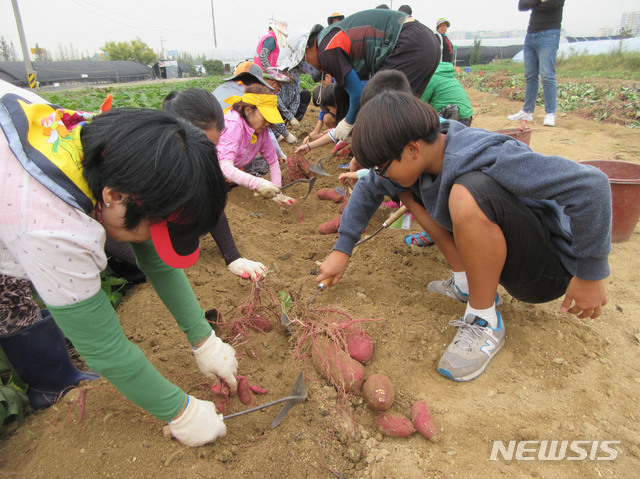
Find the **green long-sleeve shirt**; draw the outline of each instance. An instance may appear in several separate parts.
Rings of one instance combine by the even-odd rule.
[[[164,378],[146,358],[141,350],[127,339],[116,313],[104,292],[100,291],[91,298],[75,304],[63,306],[47,305],[57,323],[89,366],[112,383],[125,397],[160,419],[169,420],[175,417],[185,403],[186,395],[180,388]],[[175,318],[180,328],[185,332],[190,343],[197,343],[211,334],[211,329],[183,271],[166,265],[158,256],[152,242],[131,244],[140,268],[147,276],[161,299]]]

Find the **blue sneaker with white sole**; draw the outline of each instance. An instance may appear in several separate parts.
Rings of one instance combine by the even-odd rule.
[[[405,244],[410,245],[415,245],[421,247],[426,247],[431,246],[435,244],[434,242],[425,231],[413,234],[405,236]]]
[[[498,327],[494,329],[489,325],[487,321],[477,316],[469,314],[463,319],[451,321],[450,325],[458,327],[458,331],[454,339],[441,358],[437,369],[439,373],[448,378],[457,381],[469,381],[475,379],[483,373],[492,359],[502,348],[505,341],[505,328],[500,313],[497,311]]]

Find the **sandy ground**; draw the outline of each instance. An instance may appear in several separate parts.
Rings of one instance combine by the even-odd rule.
[[[614,244],[610,259],[612,274],[607,280],[609,303],[600,318],[582,320],[559,312],[560,301],[534,306],[515,301],[503,292],[502,312],[507,330],[506,345],[481,377],[469,383],[454,383],[438,374],[435,365],[456,331],[447,323],[464,313],[464,304],[425,292],[426,282],[449,277],[448,266],[437,249],[403,245],[405,231],[388,229],[356,251],[343,282],[318,296],[314,313],[330,317],[338,311],[357,319],[377,319],[360,323],[375,339],[374,358],[365,371],[387,373],[397,391],[393,410],[407,415],[414,400],[426,400],[441,431],[441,441],[435,444],[416,434],[408,438],[384,438],[376,432],[375,416],[358,395],[341,402],[334,388],[326,384],[307,361],[294,355],[296,344],[278,323],[278,292],[287,291],[304,300],[314,292],[316,268],[330,251],[336,237],[318,234],[318,225],[336,215],[337,205],[312,196],[297,205],[300,211],[257,198],[244,188],[231,191],[227,213],[241,253],[269,265],[272,271],[258,297],[274,327],[268,334],[250,333],[238,348],[240,372],[269,391],[258,401],[267,402],[287,395],[300,371],[304,372],[309,399],[291,410],[277,429],[269,428],[279,406],[228,420],[228,436],[208,446],[190,449],[162,436],[163,424],[127,401],[104,379],[88,384],[83,412],[80,391],[74,391],[54,407],[29,416],[25,422],[5,427],[0,434],[0,476],[39,478],[87,477],[188,478],[424,478],[531,477],[554,478],[638,478],[640,458],[637,399],[640,395],[639,320],[640,229],[636,229],[628,242]],[[147,283],[128,294],[118,310],[126,334],[142,349],[163,374],[197,397],[211,398],[206,380],[197,370],[186,340]],[[531,144],[534,150],[578,160],[617,159],[640,163],[640,135],[637,130],[595,123],[572,115],[558,115],[557,128],[542,128],[542,113],[536,112]],[[251,283],[229,274],[213,240],[204,238],[201,260],[187,272],[203,309],[216,308],[227,318],[233,318],[238,305],[251,299]],[[490,460],[494,441],[527,441],[589,441],[572,446],[584,449],[585,460],[567,460],[581,455],[569,449],[564,460],[540,461],[534,442],[525,444],[529,460]],[[475,113],[474,126],[494,130],[508,127],[506,116],[522,106],[494,96],[470,91]],[[323,163],[332,176],[319,178],[315,188],[337,187],[338,164],[345,160],[334,158]],[[314,126],[317,110],[310,111],[297,132],[300,136]],[[390,212],[382,207],[368,228],[373,231],[386,219]],[[330,153],[330,146],[309,156],[313,160]],[[618,441],[610,452],[601,441]],[[229,407],[236,411],[245,407],[234,401]]]

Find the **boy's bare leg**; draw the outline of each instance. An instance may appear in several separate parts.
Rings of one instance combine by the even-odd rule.
[[[452,234],[447,230],[438,225],[424,208],[416,201],[415,201],[411,192],[403,192],[398,194],[399,198],[420,225],[427,233],[445,257],[453,271],[464,271],[462,259],[457,250]]]
[[[469,287],[469,305],[475,309],[488,309],[494,304],[497,288],[506,257],[507,251],[505,238],[499,226],[489,220],[468,190],[460,184],[454,184],[449,198],[449,208],[453,224],[453,231],[458,253],[462,259]]]

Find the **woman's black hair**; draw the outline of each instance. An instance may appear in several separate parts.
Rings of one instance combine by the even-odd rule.
[[[188,122],[166,112],[147,109],[114,109],[97,116],[81,129],[81,141],[84,151],[83,174],[94,197],[101,201],[104,187],[108,186],[117,192],[129,195],[124,216],[124,227],[130,230],[136,228],[142,220],[164,220],[175,214],[173,221],[192,224],[195,232],[204,234],[215,226],[226,202],[225,180],[218,162],[215,148],[203,131]]]
[[[436,111],[428,104],[418,99],[409,93],[389,91],[371,98],[360,110],[352,133],[352,146],[353,152],[359,163],[366,168],[378,167],[391,160],[399,159],[404,148],[409,142],[422,140],[429,144],[434,143],[440,134],[440,122]]]
[[[306,45],[305,49],[309,48],[314,44],[316,39],[318,35],[324,28],[323,26],[319,24],[315,24],[312,28],[309,35]]]
[[[189,88],[181,92],[175,91],[170,92],[164,99],[162,109],[178,117],[186,120],[197,127],[203,130],[208,130],[215,127],[218,131],[224,130],[224,119],[222,109],[219,103],[210,91],[199,88]]]
[[[320,99],[320,107],[326,111],[328,106],[332,106],[336,108],[336,121],[338,122],[345,118],[349,108],[349,96],[345,89],[336,83],[332,83],[323,88],[319,93]]]

